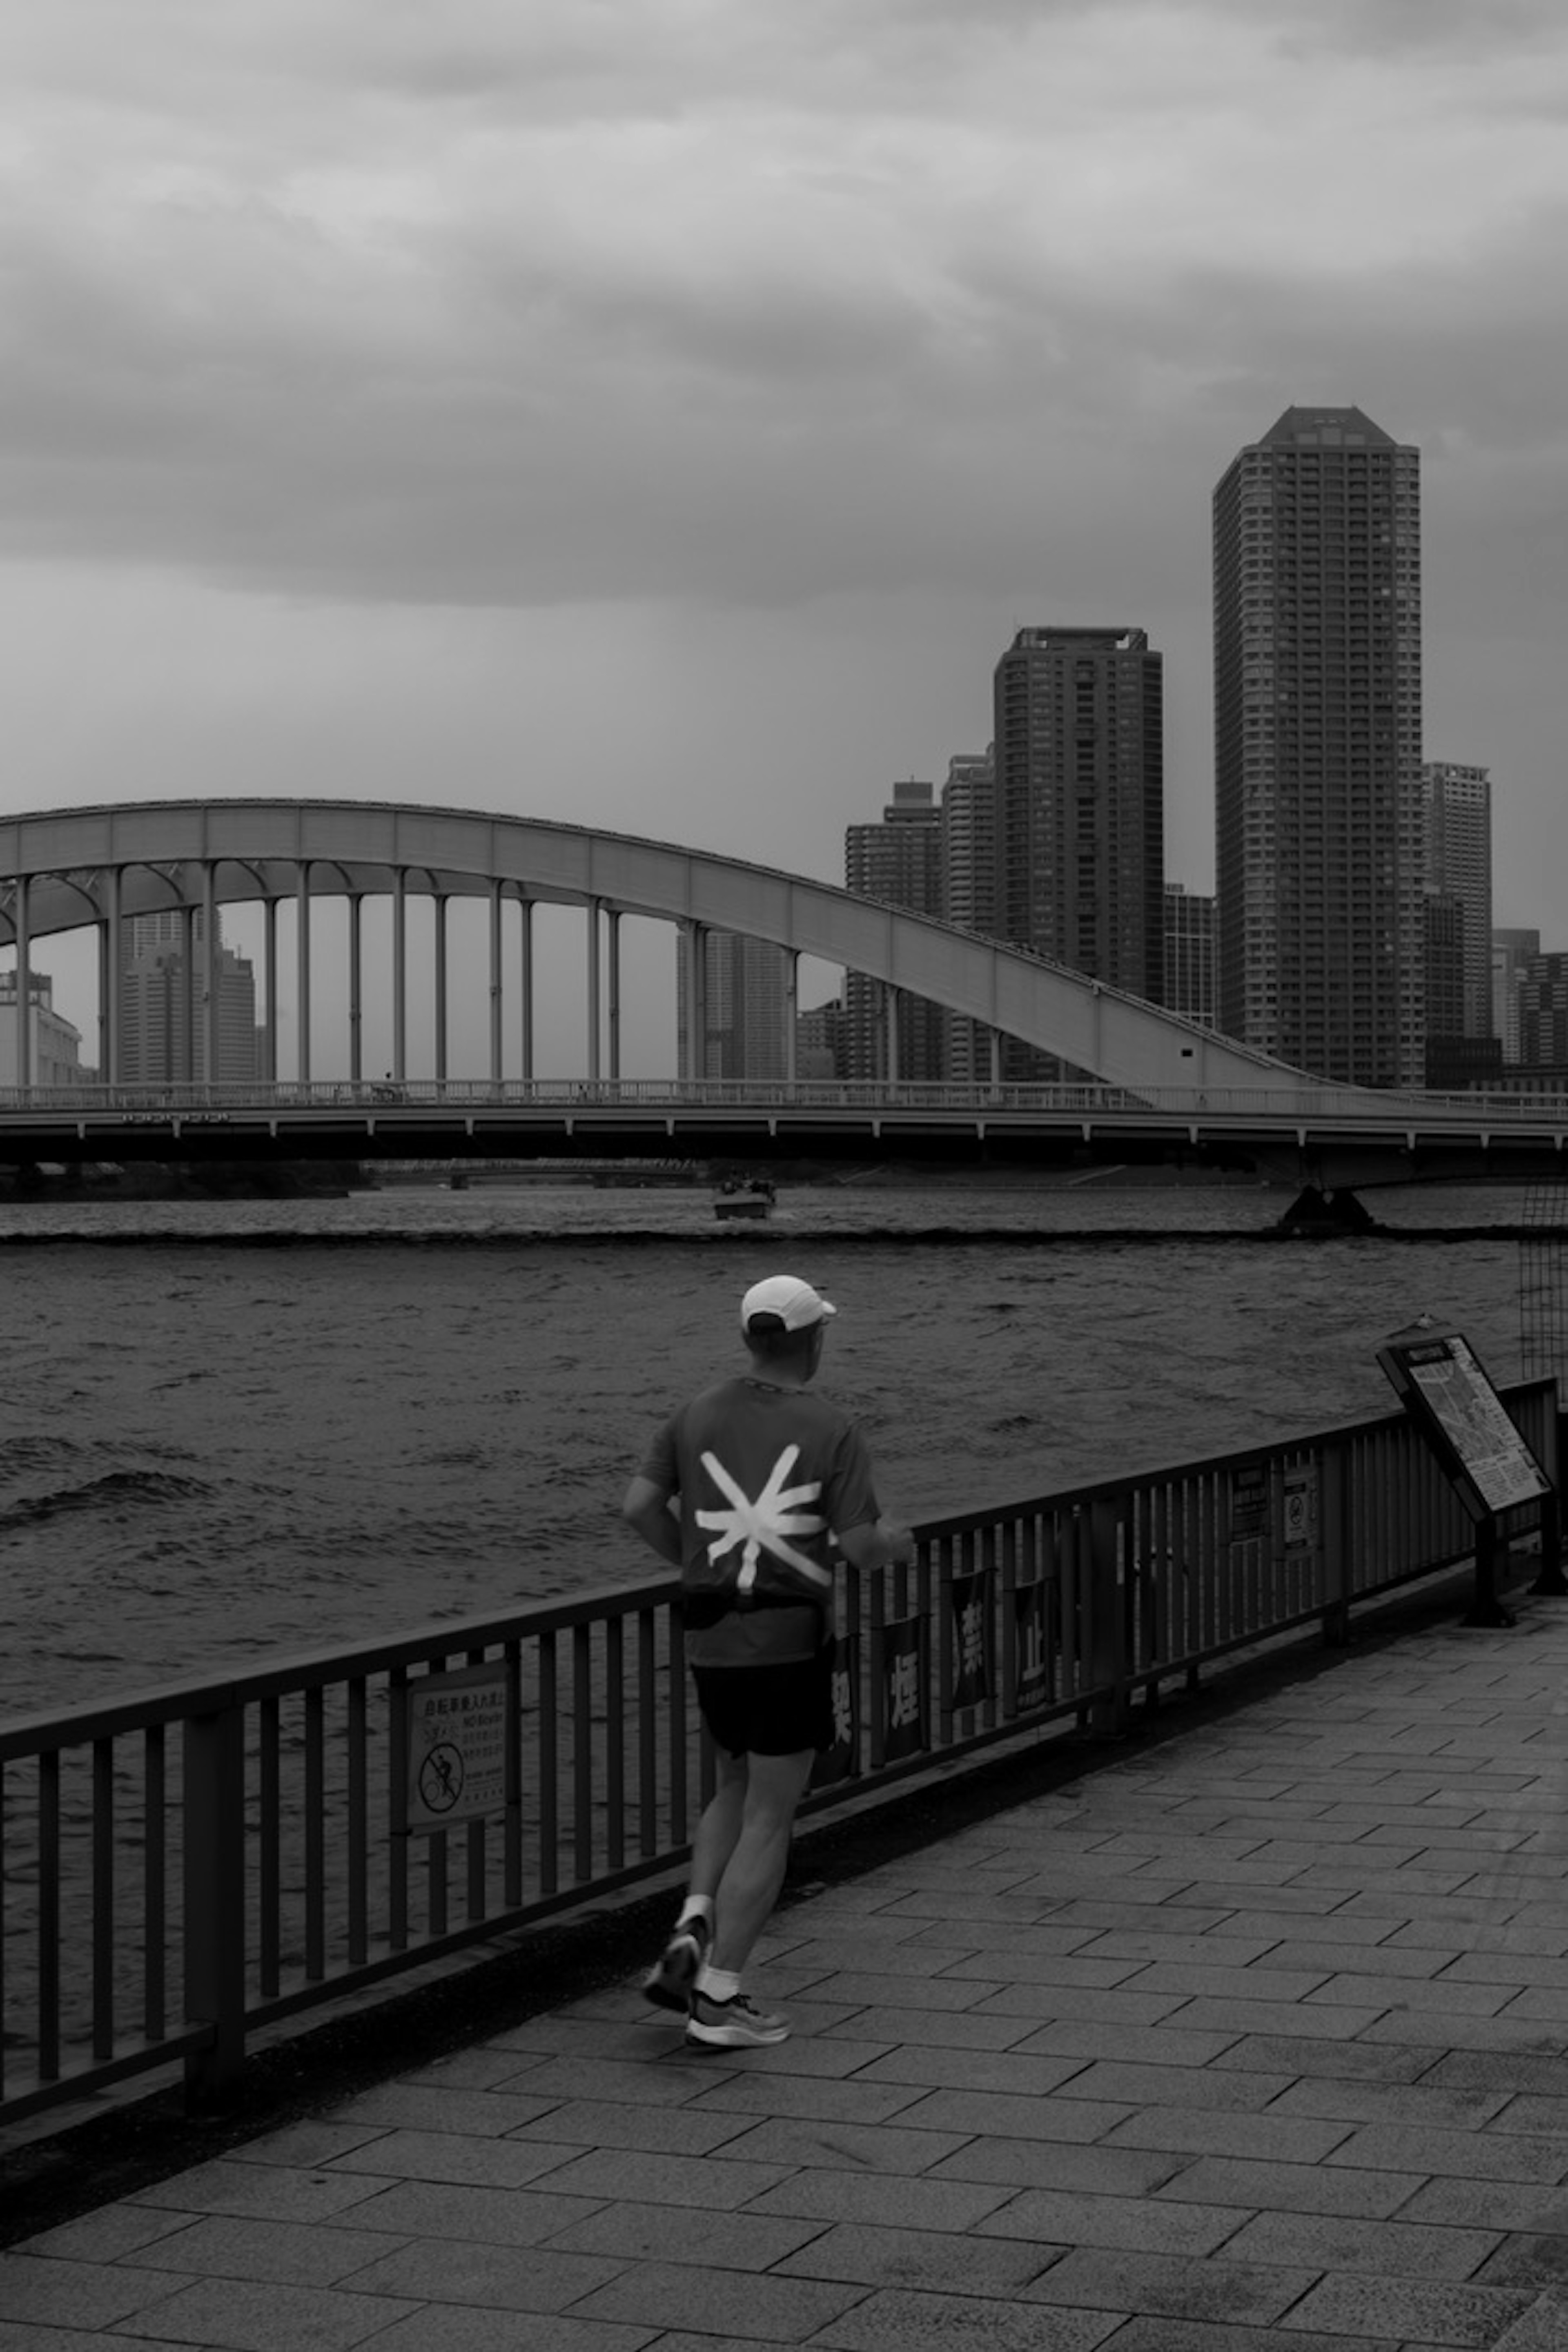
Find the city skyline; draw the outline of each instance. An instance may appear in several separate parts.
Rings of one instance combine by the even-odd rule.
[[[1556,648],[1563,635],[1568,457],[1556,410],[1565,327],[1539,294],[1559,267],[1568,37],[1559,8],[1521,0],[1478,14],[1437,0],[879,0],[859,15],[774,0],[510,11],[464,0],[428,16],[349,1],[239,0],[226,11],[145,0],[134,45],[111,37],[110,0],[62,0],[0,26],[0,215],[21,354],[0,413],[0,674],[9,718],[5,812],[179,793],[384,797],[511,810],[712,846],[833,879],[846,824],[907,773],[933,775],[990,739],[990,669],[1017,629],[1110,613],[1135,620],[1165,656],[1167,875],[1200,893],[1215,882],[1208,499],[1230,457],[1289,404],[1360,404],[1423,451],[1427,759],[1486,765],[1493,781],[1495,919],[1552,935],[1568,832]]]

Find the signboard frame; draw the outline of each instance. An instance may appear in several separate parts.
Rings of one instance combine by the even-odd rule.
[[[1542,1533],[1542,1572],[1534,1591],[1552,1593],[1568,1592],[1562,1570],[1559,1506],[1554,1483],[1511,1418],[1473,1346],[1458,1328],[1424,1321],[1391,1335],[1376,1356],[1407,1412],[1445,1472],[1477,1529],[1475,1600],[1463,1622],[1474,1625],[1510,1625],[1515,1619],[1496,1598],[1495,1577],[1503,1521],[1517,1526],[1523,1512],[1538,1513]]]

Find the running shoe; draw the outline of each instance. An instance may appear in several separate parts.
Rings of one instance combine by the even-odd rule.
[[[657,1963],[645,1979],[642,1988],[645,1998],[656,2005],[685,2015],[689,2011],[698,1976],[711,1943],[711,1929],[706,1919],[699,1915],[679,1925]]]
[[[742,1991],[729,2000],[720,2000],[698,1990],[692,1997],[686,2037],[689,2045],[716,2048],[747,2048],[776,2044],[787,2039],[792,2029],[782,2014],[760,2012]]]

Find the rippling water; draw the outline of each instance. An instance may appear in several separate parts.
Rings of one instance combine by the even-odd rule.
[[[92,1699],[182,1675],[650,1571],[616,1515],[624,1480],[656,1421],[688,1390],[733,1365],[737,1296],[757,1272],[797,1267],[840,1305],[821,1382],[868,1426],[887,1502],[915,1516],[1298,1434],[1392,1407],[1373,1352],[1388,1331],[1426,1309],[1460,1322],[1500,1381],[1519,1372],[1519,1246],[1507,1236],[1440,1239],[1442,1227],[1509,1222],[1519,1196],[1479,1192],[1378,1196],[1376,1208],[1405,1237],[1264,1245],[1284,1196],[1259,1191],[787,1190],[768,1229],[718,1228],[704,1192],[532,1186],[464,1192],[392,1191],[335,1202],[6,1207],[0,1214],[5,1341],[0,1366],[0,1713]]]

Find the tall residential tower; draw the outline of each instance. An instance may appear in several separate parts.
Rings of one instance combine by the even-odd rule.
[[[1320,1077],[1381,1087],[1422,1085],[1425,1061],[1419,451],[1394,440],[1356,407],[1292,407],[1229,466],[1214,496],[1215,772],[1220,1028]]]
[[[1022,629],[997,665],[994,678],[996,936],[1160,1004],[1164,992],[1163,890],[1163,661],[1141,628],[1049,626]],[[1013,1045],[1005,1051],[1008,1076],[1048,1075],[1026,1066],[1041,1061]]]

